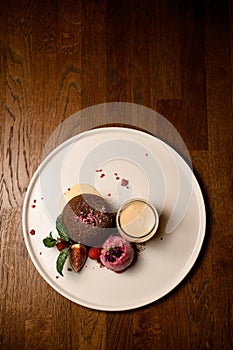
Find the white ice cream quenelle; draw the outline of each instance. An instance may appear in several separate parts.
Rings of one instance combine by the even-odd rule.
[[[74,197],[84,193],[90,194],[94,194],[100,196],[102,195],[91,185],[87,184],[76,184],[71,187],[67,189],[62,197],[60,205],[62,210],[67,203]]]
[[[101,196],[99,192],[91,185],[87,184],[75,184],[75,185],[68,189],[64,192],[64,196],[66,201],[67,202],[74,197],[83,193],[94,194]]]

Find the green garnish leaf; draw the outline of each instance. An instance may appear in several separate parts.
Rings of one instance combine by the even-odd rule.
[[[43,243],[46,247],[50,248],[55,246],[57,242],[57,240],[52,237],[52,232],[50,232],[49,236],[47,236],[44,240],[43,238]]]
[[[61,214],[57,217],[56,222],[56,228],[58,232],[60,237],[64,240],[69,241],[69,236],[66,228],[63,223],[62,219],[62,215]]]
[[[62,271],[65,263],[69,254],[70,247],[67,247],[63,249],[60,253],[57,259],[56,265],[58,273],[62,276],[63,276],[63,275]]]

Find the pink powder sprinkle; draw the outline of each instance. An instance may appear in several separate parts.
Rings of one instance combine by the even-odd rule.
[[[34,208],[37,206],[33,205],[30,207]]]
[[[35,230],[33,229],[31,229],[29,233],[32,235],[35,235]]]
[[[129,182],[129,181],[123,178],[121,182],[121,186],[127,186]]]
[[[100,178],[103,178],[105,175],[103,172],[100,176]]]

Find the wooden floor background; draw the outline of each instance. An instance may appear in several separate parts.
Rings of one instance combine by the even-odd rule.
[[[232,79],[233,56],[232,29],[232,2],[224,0],[131,1],[57,0],[8,0],[0,2],[0,210],[0,349],[52,350],[57,349],[141,349],[145,350],[192,349],[232,349],[232,237]],[[44,146],[57,126],[75,112],[96,104],[115,101],[136,103],[160,112],[175,126],[188,147],[195,172],[202,187],[207,207],[207,229],[205,242],[197,262],[189,275],[172,293],[152,305],[136,310],[115,313],[94,311],[74,304],[58,294],[46,283],[35,269],[29,257],[23,239],[21,221],[23,200],[31,177],[40,163]]]

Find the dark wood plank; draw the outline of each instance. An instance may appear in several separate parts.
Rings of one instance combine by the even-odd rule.
[[[170,12],[168,2],[166,12],[161,12],[161,18],[166,18],[171,25],[168,31],[160,29],[166,40],[171,37],[171,43],[164,41],[163,35],[161,38],[162,45],[169,49],[161,60],[166,62],[168,56],[172,62],[176,62],[175,68],[168,60],[164,71],[169,64],[175,76],[168,76],[166,81],[159,79],[162,83],[165,91],[168,91],[172,80],[174,85],[173,89],[177,94],[158,97],[156,104],[156,109],[174,125],[175,125],[189,149],[207,149],[208,145],[208,136],[206,106],[205,74],[204,27],[204,7],[202,2],[188,1],[190,2],[176,2],[176,11]],[[167,27],[165,21],[162,24],[162,29]],[[163,71],[161,76],[166,77],[166,75]],[[175,29],[171,29],[173,24]],[[170,33],[174,33],[172,38]]]
[[[232,345],[230,338],[230,304],[232,304],[232,295],[230,291],[230,282],[232,279],[232,270],[230,267],[231,263],[229,258],[232,250],[232,224],[232,210],[225,210],[228,206],[232,207],[232,145],[233,132],[232,127],[232,103],[231,98],[226,98],[226,91],[232,91],[232,72],[230,52],[230,44],[229,39],[231,24],[228,20],[229,12],[229,3],[226,1],[221,3],[210,3],[206,4],[206,74],[208,98],[207,103],[209,135],[209,159],[211,176],[209,193],[212,205],[211,209],[212,229],[211,252],[212,250],[212,278],[214,287],[212,295],[213,317],[214,323],[213,342],[216,347],[230,349]],[[222,286],[219,288],[215,287],[218,285]]]
[[[26,281],[26,270],[27,254],[21,233],[21,211],[17,208],[15,209],[5,209],[1,211],[1,232],[5,234],[1,234],[0,257],[1,289],[0,302],[1,307],[0,318],[1,327],[0,328],[0,344],[2,349],[13,349],[17,347],[24,348],[25,346],[25,326],[26,316],[25,303],[26,289],[24,288],[22,283]]]
[[[81,48],[82,54],[81,53],[82,75],[82,108],[85,108],[97,104],[106,102],[105,97],[103,93],[106,89],[106,36],[105,32],[106,28],[106,3],[102,1],[98,2],[85,2],[84,0],[82,8],[82,38],[81,42],[82,46]]]
[[[107,1],[106,35],[107,47],[106,46],[107,69],[106,71],[107,75],[107,83],[106,90],[108,102],[131,102],[132,100],[131,96],[130,75],[132,70],[131,65],[131,50],[130,46],[132,31],[130,27],[132,19],[131,16],[131,1],[127,2]]]

